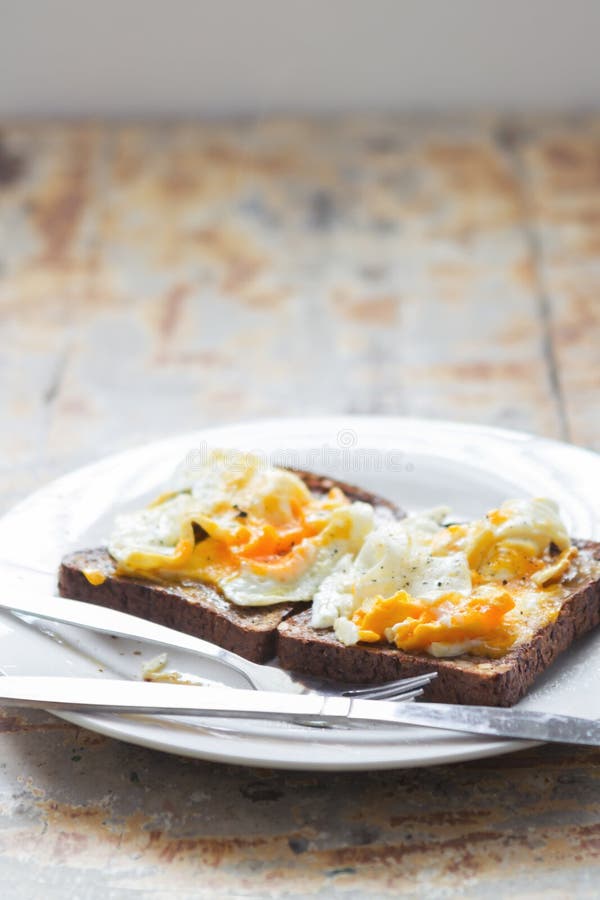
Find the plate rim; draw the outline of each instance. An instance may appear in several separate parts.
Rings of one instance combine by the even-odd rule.
[[[505,755],[545,745],[544,742],[513,739],[477,739],[477,746],[462,750],[460,757],[455,754],[439,754],[435,761],[425,762],[414,756],[399,763],[393,760],[375,762],[369,759],[362,761],[322,761],[312,762],[309,758],[299,761],[280,758],[275,765],[272,761],[265,761],[264,757],[242,756],[241,752],[213,751],[208,750],[197,754],[182,748],[174,749],[158,738],[146,738],[142,733],[131,736],[122,732],[118,725],[111,724],[117,717],[126,720],[126,716],[105,717],[101,714],[91,715],[52,710],[52,714],[71,723],[111,738],[166,753],[230,765],[240,765],[255,768],[274,768],[291,771],[316,771],[343,772],[376,770],[380,771],[445,765]]]

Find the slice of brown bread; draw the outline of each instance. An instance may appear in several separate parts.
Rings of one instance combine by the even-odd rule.
[[[518,645],[499,659],[464,656],[443,659],[424,654],[409,654],[391,647],[388,643],[345,645],[337,640],[332,630],[314,630],[310,624],[310,609],[280,623],[278,630],[278,655],[280,665],[285,669],[346,683],[381,683],[430,671],[437,671],[437,676],[424,692],[423,699],[452,703],[493,706],[513,706],[547,667],[578,638],[600,624],[600,543],[578,542],[583,555],[589,558],[591,571],[577,582],[566,599],[556,620],[543,628],[528,642]]]
[[[229,601],[213,586],[188,580],[177,583],[117,575],[115,562],[105,548],[76,551],[64,558],[60,568],[58,586],[60,595],[126,612],[207,640],[255,662],[264,662],[275,657],[277,628],[290,614],[306,608],[306,604],[280,604],[268,607],[239,607]],[[381,512],[399,519],[405,514],[391,502],[355,486],[303,471],[296,471],[314,494],[326,493],[334,487],[340,488],[350,500],[368,502]],[[101,572],[105,580],[100,584],[92,585],[84,571]]]

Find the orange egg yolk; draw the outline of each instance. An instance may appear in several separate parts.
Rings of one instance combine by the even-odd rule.
[[[218,510],[219,518],[199,514],[183,524],[179,541],[170,554],[135,551],[128,556],[125,571],[139,571],[164,577],[187,577],[215,583],[236,573],[244,562],[257,574],[285,579],[300,574],[311,561],[311,553],[329,519],[323,513],[348,505],[349,501],[340,489],[334,488],[323,497],[313,498],[303,503],[293,498],[290,502],[290,517],[277,523],[225,505]],[[163,495],[153,505],[157,504],[174,495]],[[198,526],[202,536],[197,537]],[[266,502],[266,515],[270,511]],[[313,539],[307,546],[306,539]]]
[[[432,643],[460,644],[477,639],[479,652],[491,656],[502,655],[514,641],[515,636],[512,628],[503,623],[504,614],[515,607],[515,602],[507,591],[499,590],[493,594],[480,595],[474,594],[467,598],[457,593],[449,592],[433,602],[418,601],[402,590],[388,598],[377,597],[368,611],[359,610],[353,614],[352,621],[359,627],[359,641],[376,642],[384,639],[387,629],[393,629],[393,641],[399,649],[409,652],[426,651]]]

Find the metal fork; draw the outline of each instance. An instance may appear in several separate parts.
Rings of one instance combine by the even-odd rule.
[[[260,665],[203,640],[125,613],[66,598],[40,594],[22,585],[5,599],[0,598],[0,609],[53,622],[77,626],[100,633],[142,641],[162,647],[192,652],[202,658],[228,667],[244,679],[246,688],[301,694],[314,693],[372,699],[398,699],[409,700],[421,695],[425,686],[436,676],[435,672],[398,680],[381,685],[349,685],[343,690],[335,683],[285,672],[274,665]]]

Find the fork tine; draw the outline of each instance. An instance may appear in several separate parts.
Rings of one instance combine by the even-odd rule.
[[[371,699],[383,699],[403,701],[409,701],[415,699],[423,694],[423,688],[418,688],[411,691],[388,695],[384,698],[378,697]]]
[[[415,694],[423,694],[423,686],[419,686],[411,689],[390,688],[388,691],[362,697],[359,699],[386,700],[401,700],[410,698]]]
[[[369,699],[382,699],[394,696],[400,696],[413,689],[424,687],[429,684],[432,679],[436,677],[437,673],[431,672],[425,674],[395,681],[380,685],[344,691],[342,696]]]
[[[368,694],[371,699],[383,699],[396,696],[400,696],[410,690],[418,688],[424,688],[431,682],[432,678],[420,676],[406,681],[409,683],[393,682],[382,686]]]
[[[398,692],[417,686],[427,685],[437,673],[426,673],[424,674],[381,684],[371,685],[349,690],[343,693],[346,696],[374,696],[381,693]]]

